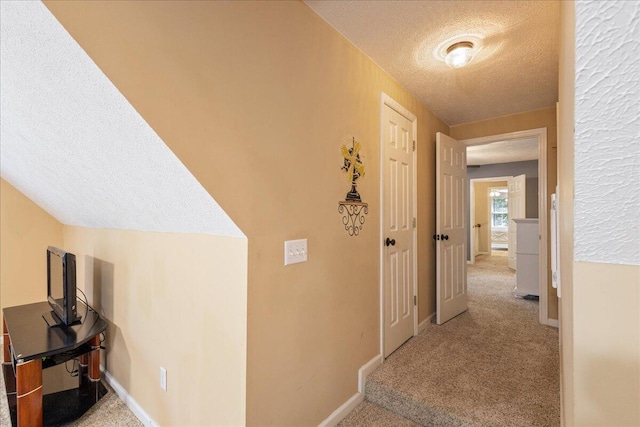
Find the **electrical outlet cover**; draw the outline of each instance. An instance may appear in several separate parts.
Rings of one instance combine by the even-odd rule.
[[[160,386],[165,392],[167,389],[167,372],[165,368],[161,367],[160,370]]]

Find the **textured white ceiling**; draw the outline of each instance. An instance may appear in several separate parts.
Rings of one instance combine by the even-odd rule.
[[[488,144],[472,146],[467,147],[467,165],[479,165],[503,163],[536,160],[538,157],[538,142],[537,137],[495,142]]]
[[[2,177],[64,224],[88,227],[243,236],[241,231],[65,30],[42,3],[1,1],[0,63],[1,99],[0,118],[0,169]]]
[[[554,106],[557,100],[559,33],[559,3],[555,1],[336,1],[306,0],[306,4],[398,81],[426,106],[450,126]],[[442,50],[458,39],[470,39],[482,45],[469,66],[453,70],[434,56],[434,51]]]

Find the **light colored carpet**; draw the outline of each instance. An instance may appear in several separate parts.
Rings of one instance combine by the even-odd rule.
[[[359,405],[343,420],[339,424],[340,427],[385,427],[389,426],[398,427],[419,427],[420,425],[412,421],[400,416],[372,403],[365,401]]]
[[[125,427],[141,427],[144,425],[129,409],[108,384],[105,383],[108,393],[86,413],[75,422],[68,424],[68,426],[79,427],[116,427],[120,426]]]
[[[367,405],[377,406],[421,425],[446,427],[453,426],[560,426],[558,329],[538,324],[538,302],[516,298],[511,294],[515,284],[514,274],[506,266],[507,258],[503,256],[480,256],[475,265],[468,266],[469,310],[441,326],[432,324],[420,335],[410,340],[387,359],[383,365],[368,377],[365,396]],[[355,417],[349,419],[349,426],[368,426],[365,416],[376,416],[368,407],[358,408],[362,422]]]
[[[105,383],[108,393],[86,413],[80,418],[67,426],[80,427],[116,427],[120,426],[127,427],[138,427],[143,425],[118,396],[109,385]],[[0,371],[0,391],[2,396],[0,398],[0,426],[11,426],[9,411],[5,391],[4,377]]]

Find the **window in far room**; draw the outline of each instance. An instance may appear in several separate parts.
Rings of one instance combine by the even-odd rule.
[[[491,208],[491,223],[492,227],[508,227],[508,190],[504,186],[499,188],[490,188]]]

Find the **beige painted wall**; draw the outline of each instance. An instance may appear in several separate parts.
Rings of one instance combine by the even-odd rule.
[[[573,266],[573,281],[576,285],[573,289],[573,304],[574,346],[573,350],[574,394],[574,419],[572,425],[581,426],[640,426],[640,266],[576,262]]]
[[[77,254],[77,286],[86,292],[90,301],[111,324],[107,334],[106,368],[160,425],[207,425],[214,421],[217,425],[241,425],[245,423],[246,363],[246,307],[247,243],[245,239],[215,236],[90,229],[63,225],[4,180],[0,180],[0,271],[2,307],[24,304],[46,300],[46,247],[52,244]],[[63,366],[47,372],[45,386],[49,392],[72,386]],[[159,366],[168,369],[168,390],[164,393],[159,387]],[[217,402],[213,411],[211,401]]]
[[[547,178],[548,206],[550,206],[550,195],[555,192],[557,177],[557,142],[556,107],[534,111],[455,126],[451,127],[451,137],[460,140],[494,135],[524,130],[547,127]],[[549,268],[548,283],[548,318],[558,319],[558,301],[555,291],[551,286],[550,270]],[[550,258],[547,263],[550,265]]]
[[[488,196],[490,183],[477,183],[474,185],[475,195],[475,223],[481,225],[480,230],[478,230],[478,251],[487,253],[490,251],[489,236],[489,209]]]
[[[93,229],[64,225],[64,247],[76,254],[78,287],[84,290],[90,302],[108,321],[105,368],[159,425],[220,425],[237,426],[245,424],[246,356],[246,307],[247,239],[219,236]],[[167,369],[167,392],[159,388],[159,370],[161,366]]]
[[[2,178],[0,179],[0,300],[2,308],[41,301],[45,301],[47,297],[47,275],[46,250],[48,246],[62,246],[63,240],[63,225]],[[0,322],[3,317],[0,312]]]
[[[249,238],[248,301],[247,420],[249,425],[316,425],[357,391],[357,369],[379,353],[379,179],[379,121],[381,92],[385,92],[418,117],[418,247],[419,321],[435,311],[435,253],[431,238],[435,225],[434,143],[436,130],[448,133],[448,127],[414,99],[411,95],[301,2],[46,2],[46,5]],[[347,236],[336,208],[349,189],[341,170],[340,146],[353,135],[362,143],[366,174],[357,187],[370,210],[362,231],[357,238]],[[308,238],[309,262],[283,267],[283,241],[297,238]],[[156,367],[148,381],[157,383]]]
[[[475,214],[476,224],[481,224],[479,232],[479,251],[489,253],[491,249],[490,230],[490,208],[489,197],[490,189],[496,187],[507,187],[507,181],[490,181],[488,182],[474,182],[475,198]]]
[[[574,230],[573,221],[574,183],[574,110],[575,84],[575,5],[573,1],[565,1],[560,4],[561,23],[559,73],[558,132],[558,172],[560,217],[559,215],[561,271],[561,293],[559,314],[560,326],[559,330],[561,363],[561,393],[562,425],[567,426],[574,426],[574,376],[573,361],[574,357],[573,342],[573,239]]]

